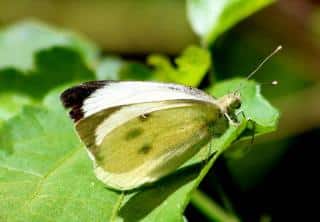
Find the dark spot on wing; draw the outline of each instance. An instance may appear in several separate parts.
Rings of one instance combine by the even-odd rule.
[[[83,103],[85,100],[87,98],[94,92],[98,89],[103,87],[113,81],[91,81],[89,82],[83,83],[77,86],[72,87],[66,90],[61,94],[60,98],[65,108],[71,108],[71,110],[69,113],[71,117],[74,121],[78,121],[79,120],[83,117],[83,113],[82,109]]]
[[[138,151],[139,154],[145,154],[149,153],[152,148],[153,147],[149,144],[146,144],[142,146]]]
[[[126,140],[130,140],[135,138],[139,136],[143,133],[143,129],[141,128],[136,128],[129,130],[126,135]]]

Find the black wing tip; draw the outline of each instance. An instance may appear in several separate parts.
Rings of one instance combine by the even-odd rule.
[[[73,107],[74,105],[83,104],[83,101],[88,97],[95,91],[100,88],[101,88],[106,85],[109,81],[89,81],[91,82],[86,82],[76,86],[74,86],[66,90],[61,94],[60,99],[64,106],[67,108]]]
[[[70,116],[75,122],[83,118],[84,113],[83,113],[82,109],[83,103],[85,100],[87,98],[94,92],[98,89],[103,87],[107,84],[111,82],[112,81],[89,81],[91,82],[86,82],[76,86],[70,88],[66,90],[60,95],[60,99],[65,108],[71,108],[70,113],[69,111]]]

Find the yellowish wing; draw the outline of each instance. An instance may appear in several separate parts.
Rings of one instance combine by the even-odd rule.
[[[183,100],[181,101],[169,101],[131,105],[117,108],[112,110],[102,111],[82,120],[77,123],[76,127],[82,140],[86,143],[91,156],[95,163],[95,172],[98,178],[111,187],[117,189],[126,190],[135,188],[147,183],[151,183],[174,171],[186,161],[198,152],[200,148],[207,144],[212,135],[212,127],[219,117],[220,111],[217,107],[209,103],[193,101]]]

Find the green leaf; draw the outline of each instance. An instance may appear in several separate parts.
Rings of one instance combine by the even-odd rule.
[[[15,69],[6,69],[0,70],[0,93],[9,92],[19,92],[35,98],[40,98],[45,95],[46,92],[56,86],[72,81],[87,80],[93,78],[94,74],[84,63],[79,54],[72,50],[67,48],[54,47],[49,49],[41,51],[35,55],[35,68],[29,72],[23,73]]]
[[[154,75],[151,69],[148,68],[145,64],[133,61],[124,60],[119,57],[113,56],[110,56],[103,58],[99,64],[96,74],[98,79],[105,80],[141,80],[139,81],[148,80],[155,80]]]
[[[157,80],[165,81],[174,82],[186,85],[194,86],[198,86],[208,70],[211,64],[211,59],[210,54],[207,50],[194,46],[190,46],[185,49],[179,57],[175,59],[175,63],[177,67],[173,66],[168,58],[164,56],[160,55],[152,55],[148,57],[148,63],[154,67],[154,71],[153,72]]]
[[[50,28],[42,24],[34,22],[22,22],[5,29],[0,32],[0,119],[5,120],[16,114],[24,104],[32,104],[44,96],[50,89],[62,84],[72,81],[93,79],[93,73],[88,66],[94,64],[97,54],[97,49],[90,43],[73,34]]]
[[[32,104],[44,96],[47,91],[56,86],[69,82],[89,80],[93,78],[93,73],[83,62],[79,55],[72,51],[66,48],[52,48],[50,49],[41,51],[36,56],[36,69],[32,70],[26,74],[14,69],[8,69],[0,70],[0,119],[4,120],[9,118],[19,111],[22,106],[26,104]]]
[[[237,23],[251,14],[275,1],[273,0],[208,0],[187,0],[187,6],[188,16],[193,29],[197,35],[201,37],[202,42],[206,45],[213,43],[217,37]]]
[[[114,56],[109,56],[102,58],[98,65],[96,71],[96,76],[98,80],[119,80],[119,73],[121,69],[121,68],[124,64],[124,62],[120,57]]]
[[[34,101],[29,97],[25,95],[16,93],[4,93],[0,94],[0,120],[7,120],[12,117],[15,113],[19,112],[21,107],[25,105],[34,103]],[[1,127],[1,123],[0,125]]]
[[[135,62],[126,62],[121,68],[120,73],[119,71],[119,76],[121,80],[138,80],[142,81],[144,80],[146,81],[155,80],[154,78],[154,74],[151,69],[150,69],[145,65],[141,63]]]
[[[9,222],[18,221],[109,221],[113,214],[113,204],[117,202],[119,197],[115,192],[106,190],[102,184],[97,181],[92,171],[92,165],[88,159],[87,154],[76,136],[66,115],[48,110],[44,108],[27,107],[23,110],[22,114],[9,121],[5,126],[5,134],[1,134],[2,148],[11,149],[11,153],[5,155],[5,157],[0,158],[0,197],[2,201],[0,203],[0,220]],[[8,143],[3,143],[3,137],[12,143],[11,148],[6,147]]]
[[[171,64],[169,58],[163,55],[154,54],[147,57],[147,63],[153,67],[153,70],[144,64],[134,61],[128,61],[115,56],[108,56],[101,60],[97,69],[97,79],[120,80],[127,80],[154,81],[173,82],[193,86],[198,86],[202,80],[209,68],[211,63],[210,53],[206,50],[195,46],[190,46],[184,50],[180,56],[175,59],[175,65]]]
[[[45,98],[42,106],[25,107],[21,114],[11,119],[5,123],[0,133],[0,199],[5,201],[0,201],[0,215],[1,221],[13,222],[20,221],[104,221],[128,221],[132,222],[139,221],[183,221],[183,212],[190,199],[191,193],[199,184],[215,161],[217,157],[235,141],[245,129],[248,122],[243,118],[238,127],[232,126],[220,137],[214,138],[212,142],[213,150],[211,151],[212,157],[208,162],[191,161],[182,168],[178,169],[176,173],[163,179],[151,186],[124,193],[106,189],[104,185],[96,179],[93,173],[93,166],[83,146],[76,135],[71,122],[68,118],[66,113],[58,103],[58,99],[61,89],[56,89]],[[228,82],[217,85],[218,89],[224,85],[225,89],[229,86]],[[203,150],[208,154],[208,150],[205,146]],[[256,87],[251,81],[249,86]],[[271,107],[265,106],[266,110]],[[248,101],[244,100],[243,105]],[[251,92],[250,90],[242,93]]]
[[[62,48],[67,48],[72,49],[78,53],[85,60],[87,64],[91,64],[95,62],[97,55],[97,49],[93,44],[73,33],[57,29],[46,25],[36,21],[25,21],[10,26],[0,32],[0,69],[9,68],[14,68],[21,71],[26,71],[32,69],[35,62],[34,55],[41,50],[59,46]]]

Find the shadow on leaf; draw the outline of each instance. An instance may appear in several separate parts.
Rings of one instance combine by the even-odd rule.
[[[152,185],[152,187],[146,187],[141,190],[136,194],[129,199],[121,208],[119,214],[120,217],[123,218],[124,222],[136,222],[141,220],[163,203],[169,197],[183,186],[194,180],[199,174],[203,165],[204,164],[198,164],[184,168]]]

